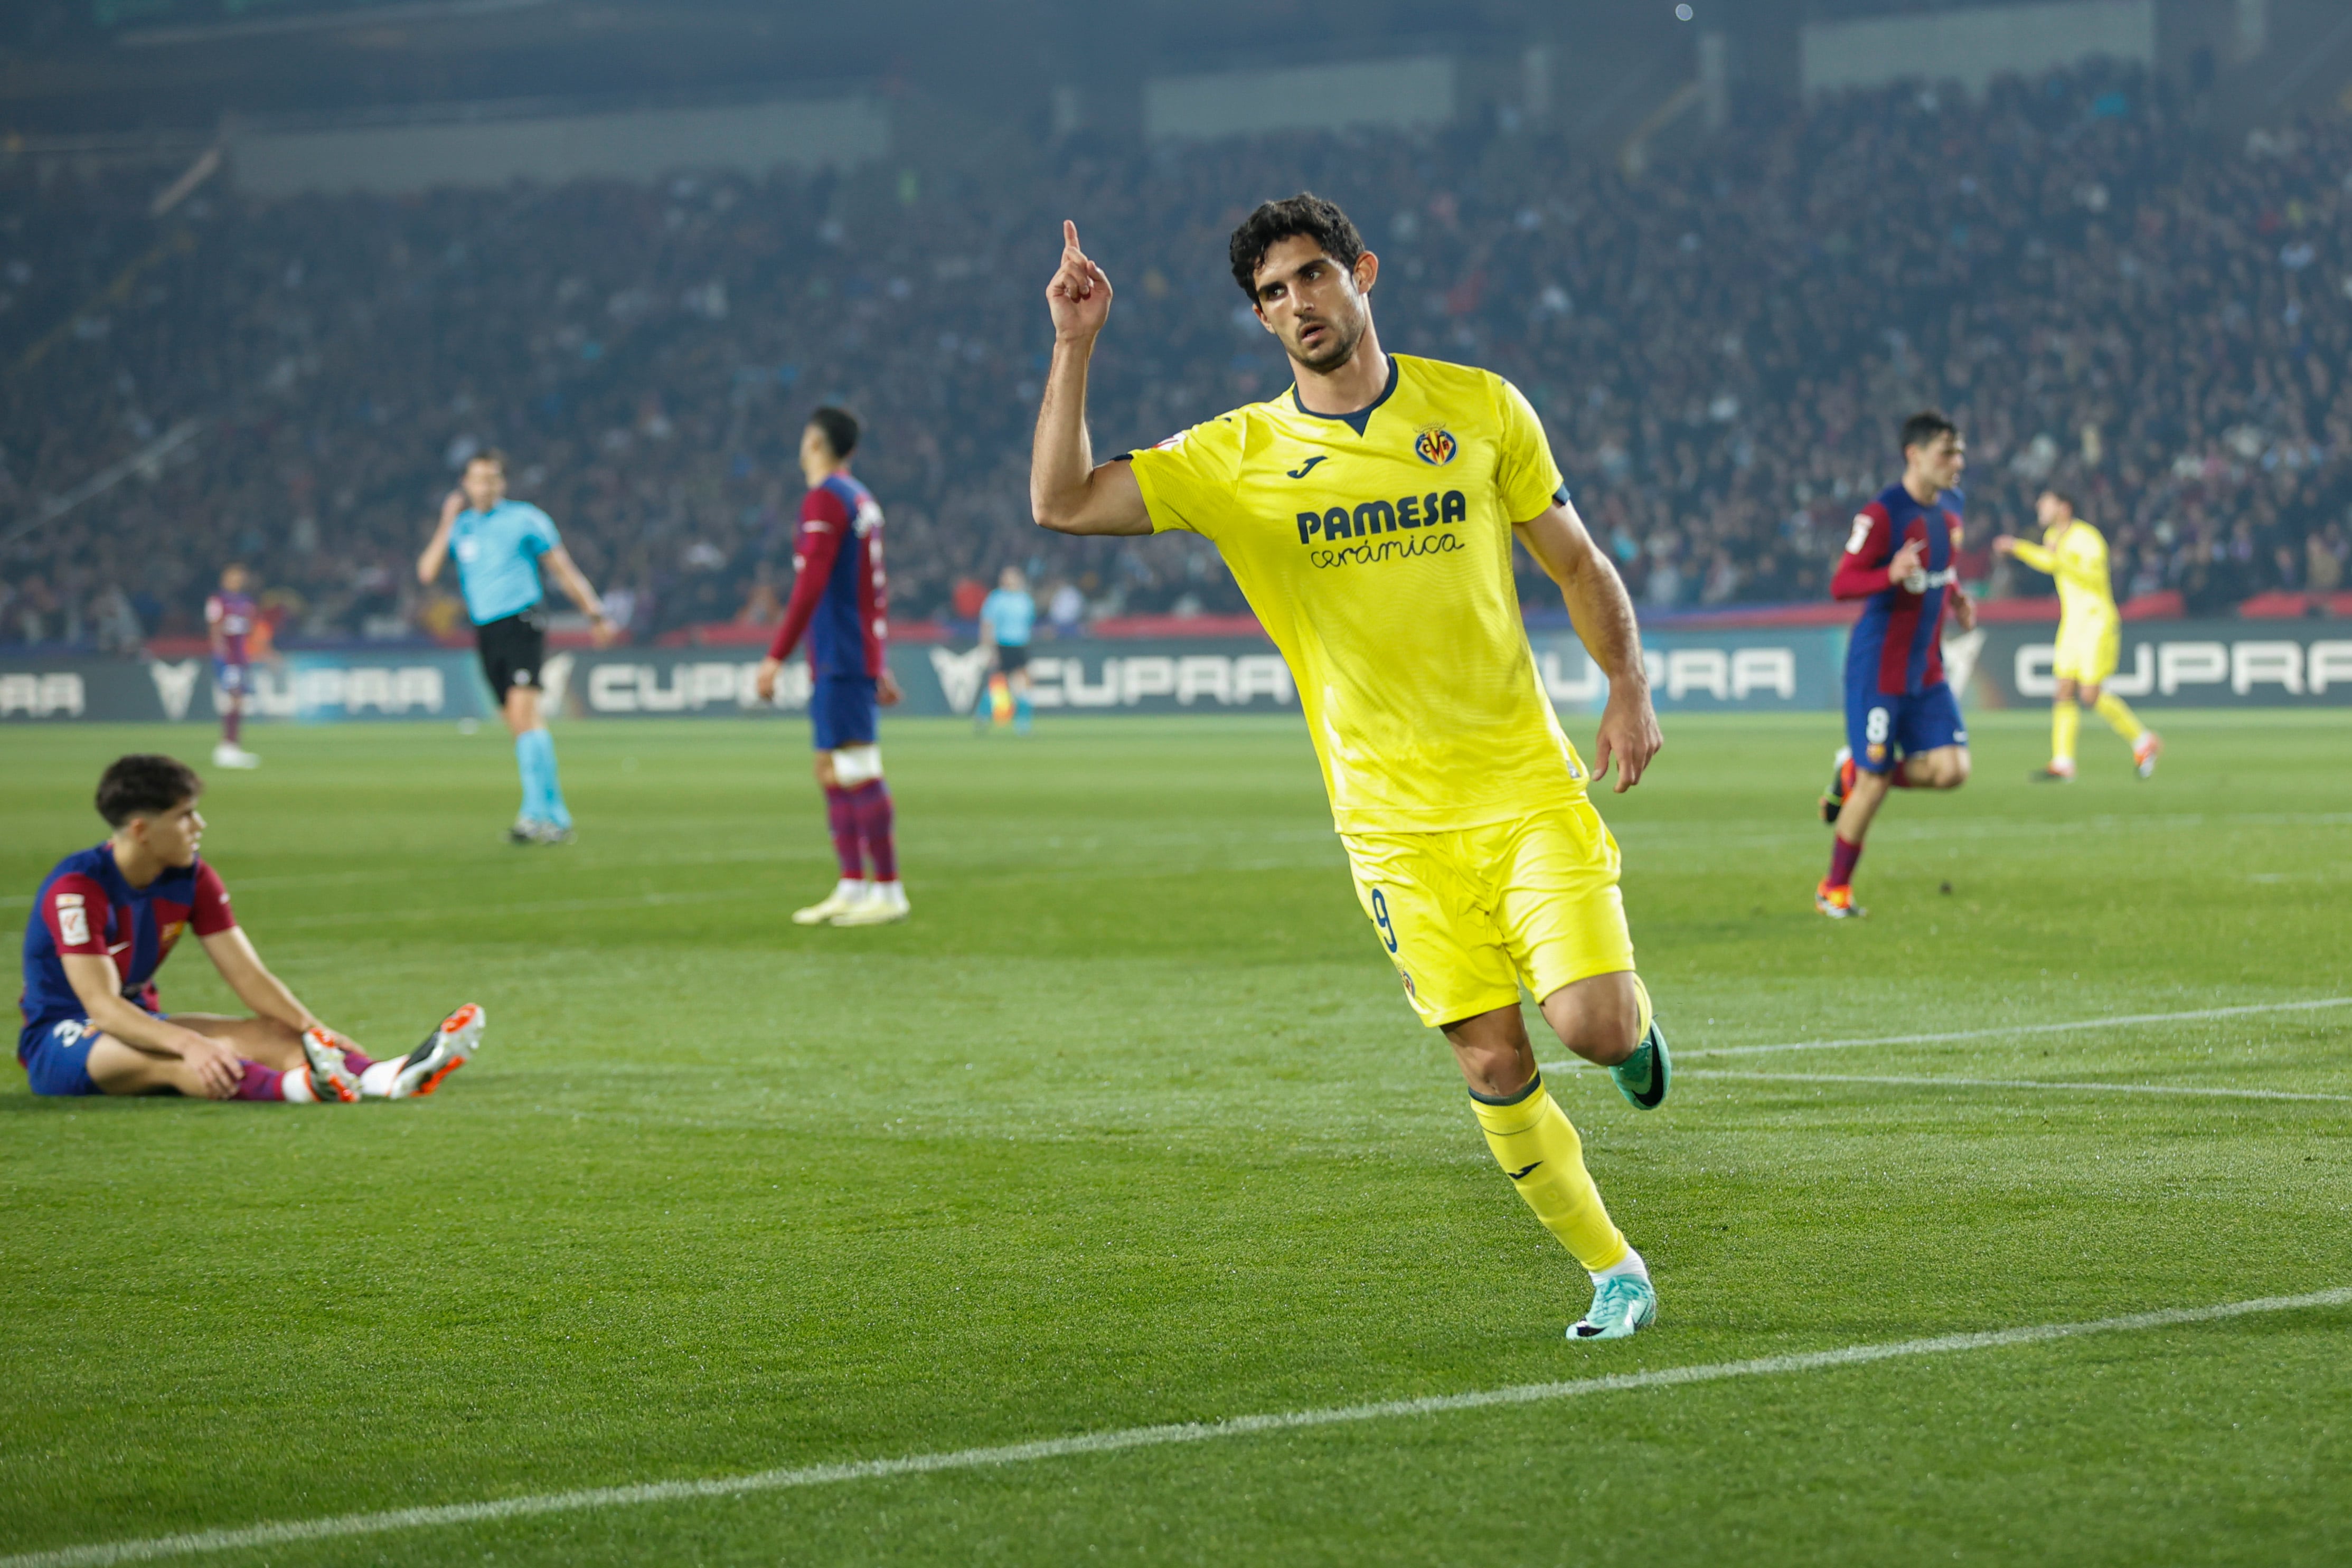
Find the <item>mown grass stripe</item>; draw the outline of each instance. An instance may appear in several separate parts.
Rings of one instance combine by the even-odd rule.
[[[2084,1082],[2063,1082],[1908,1075],[1781,1073],[1714,1069],[1690,1071],[1684,1077],[1789,1083],[1843,1083],[1989,1089],[2010,1089],[2352,1103],[2352,1095],[2255,1089]]]
[[[2352,996],[2315,999],[2233,1006],[2168,1012],[2120,1015],[2042,1024],[2019,1024],[1960,1030],[1902,1035],[1696,1048],[1675,1051],[1676,1061],[1720,1056],[1839,1049],[1857,1047],[1927,1044],[2046,1034],[2329,1009],[2352,1006]]]
[[[2201,1324],[2248,1316],[2352,1303],[2352,1285],[2298,1294],[2137,1313],[2100,1320],[1963,1333],[1339,1407],[1241,1416],[1217,1422],[1149,1426],[999,1446],[785,1469],[704,1479],[652,1482],[271,1523],[56,1549],[0,1558],[0,1568],[84,1568],[575,1511],[726,1498],[811,1487],[999,1467],[1140,1448],[1696,1384],[1833,1369],[1899,1359],[1989,1350],[2096,1334]]]

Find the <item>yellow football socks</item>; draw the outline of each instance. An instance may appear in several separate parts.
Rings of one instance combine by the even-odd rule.
[[[1582,1159],[1580,1140],[1574,1127],[1547,1092],[1539,1073],[1521,1093],[1507,1103],[1495,1103],[1473,1092],[1474,1109],[1496,1159],[1536,1215],[1589,1272],[1598,1273],[1623,1261],[1630,1247],[1612,1220]]]
[[[2072,767],[2074,761],[2081,718],[2080,707],[2073,699],[2055,702],[2053,712],[2052,753],[2053,766],[2063,769]]]
[[[2146,727],[2125,702],[2111,691],[2103,691],[2095,705],[2096,710],[2126,742],[2136,743],[2146,731]]]
[[[1651,998],[1637,973],[1630,976],[1637,993],[1639,1008],[1638,1025],[1634,1037],[1634,1045],[1637,1051],[1642,1041],[1647,1036],[1654,1017]]]

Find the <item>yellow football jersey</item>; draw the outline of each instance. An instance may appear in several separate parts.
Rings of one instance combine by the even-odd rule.
[[[2114,622],[2117,618],[2109,573],[2108,552],[2103,537],[2095,527],[2077,518],[2045,532],[2042,546],[2021,540],[2014,550],[2017,560],[2054,577],[2061,602],[2062,624],[2076,631]]]
[[[1561,729],[1536,668],[1513,585],[1511,525],[1536,517],[1564,492],[1537,413],[1513,385],[1486,370],[1392,354],[1388,390],[1366,411],[1332,417],[1305,412],[1294,390],[1202,423],[1129,458],[1155,530],[1192,530],[1213,542],[1292,671],[1341,832],[1441,831],[1486,825],[1582,797],[1587,773]]]

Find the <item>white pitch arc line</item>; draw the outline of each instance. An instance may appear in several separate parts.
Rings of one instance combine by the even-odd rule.
[[[56,1549],[0,1558],[0,1568],[81,1568],[597,1509],[707,1500],[899,1477],[988,1469],[1037,1461],[1395,1418],[1534,1404],[1588,1396],[1839,1368],[1899,1359],[1981,1351],[2112,1333],[2155,1330],[2314,1308],[2352,1305],[2352,1285],[2305,1293],[2144,1312],[2100,1320],[1964,1333],[1339,1407],[1241,1416],[1222,1421],[1148,1426],[984,1448],[778,1469],[721,1478],[642,1483],[465,1503],[352,1514]]]
[[[1698,1048],[1675,1052],[1678,1059],[1864,1047],[1943,1043],[1975,1040],[2069,1032],[2147,1024],[2200,1020],[2283,1012],[2305,1011],[2352,1006],[2352,996],[2317,999],[2235,1006],[2170,1012],[2120,1015],[2053,1023],[2016,1025],[1963,1030],[1892,1036]]]
[[[1720,1070],[1695,1070],[1683,1074],[1687,1077],[1789,1083],[1846,1083],[1990,1089],[2019,1089],[2352,1103],[2352,1095],[2234,1088],[1971,1078],[1944,1076],[1780,1073]]]

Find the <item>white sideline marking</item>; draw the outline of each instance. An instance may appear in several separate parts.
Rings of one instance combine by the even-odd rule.
[[[109,1564],[578,1511],[720,1498],[838,1483],[990,1468],[1056,1458],[1400,1417],[1536,1403],[1586,1396],[1843,1367],[1895,1359],[1993,1349],[2101,1333],[2165,1328],[2316,1307],[2352,1305],[2352,1285],[2301,1294],[2138,1313],[2095,1321],[1965,1333],[1355,1406],[1121,1429],[986,1448],[771,1470],[724,1478],[643,1483],[475,1502],[344,1515],[58,1549],[0,1558],[0,1568],[101,1568]]]
[[[1696,1070],[1684,1075],[1691,1077],[1795,1082],[1871,1083],[1912,1086],[1942,1086],[1998,1089],[2007,1088],[2204,1097],[2352,1103],[2352,1095],[2252,1089],[1927,1076],[1780,1073],[1720,1070]]]
[[[2352,1005],[2352,996],[2321,999],[2235,1006],[2161,1013],[2120,1015],[2056,1023],[2019,1025],[1943,1032],[1692,1049],[1674,1052],[1678,1059],[1861,1047],[1937,1043],[1982,1039],[2067,1032],[2143,1024],[2206,1019],[2280,1012],[2316,1010]]]

